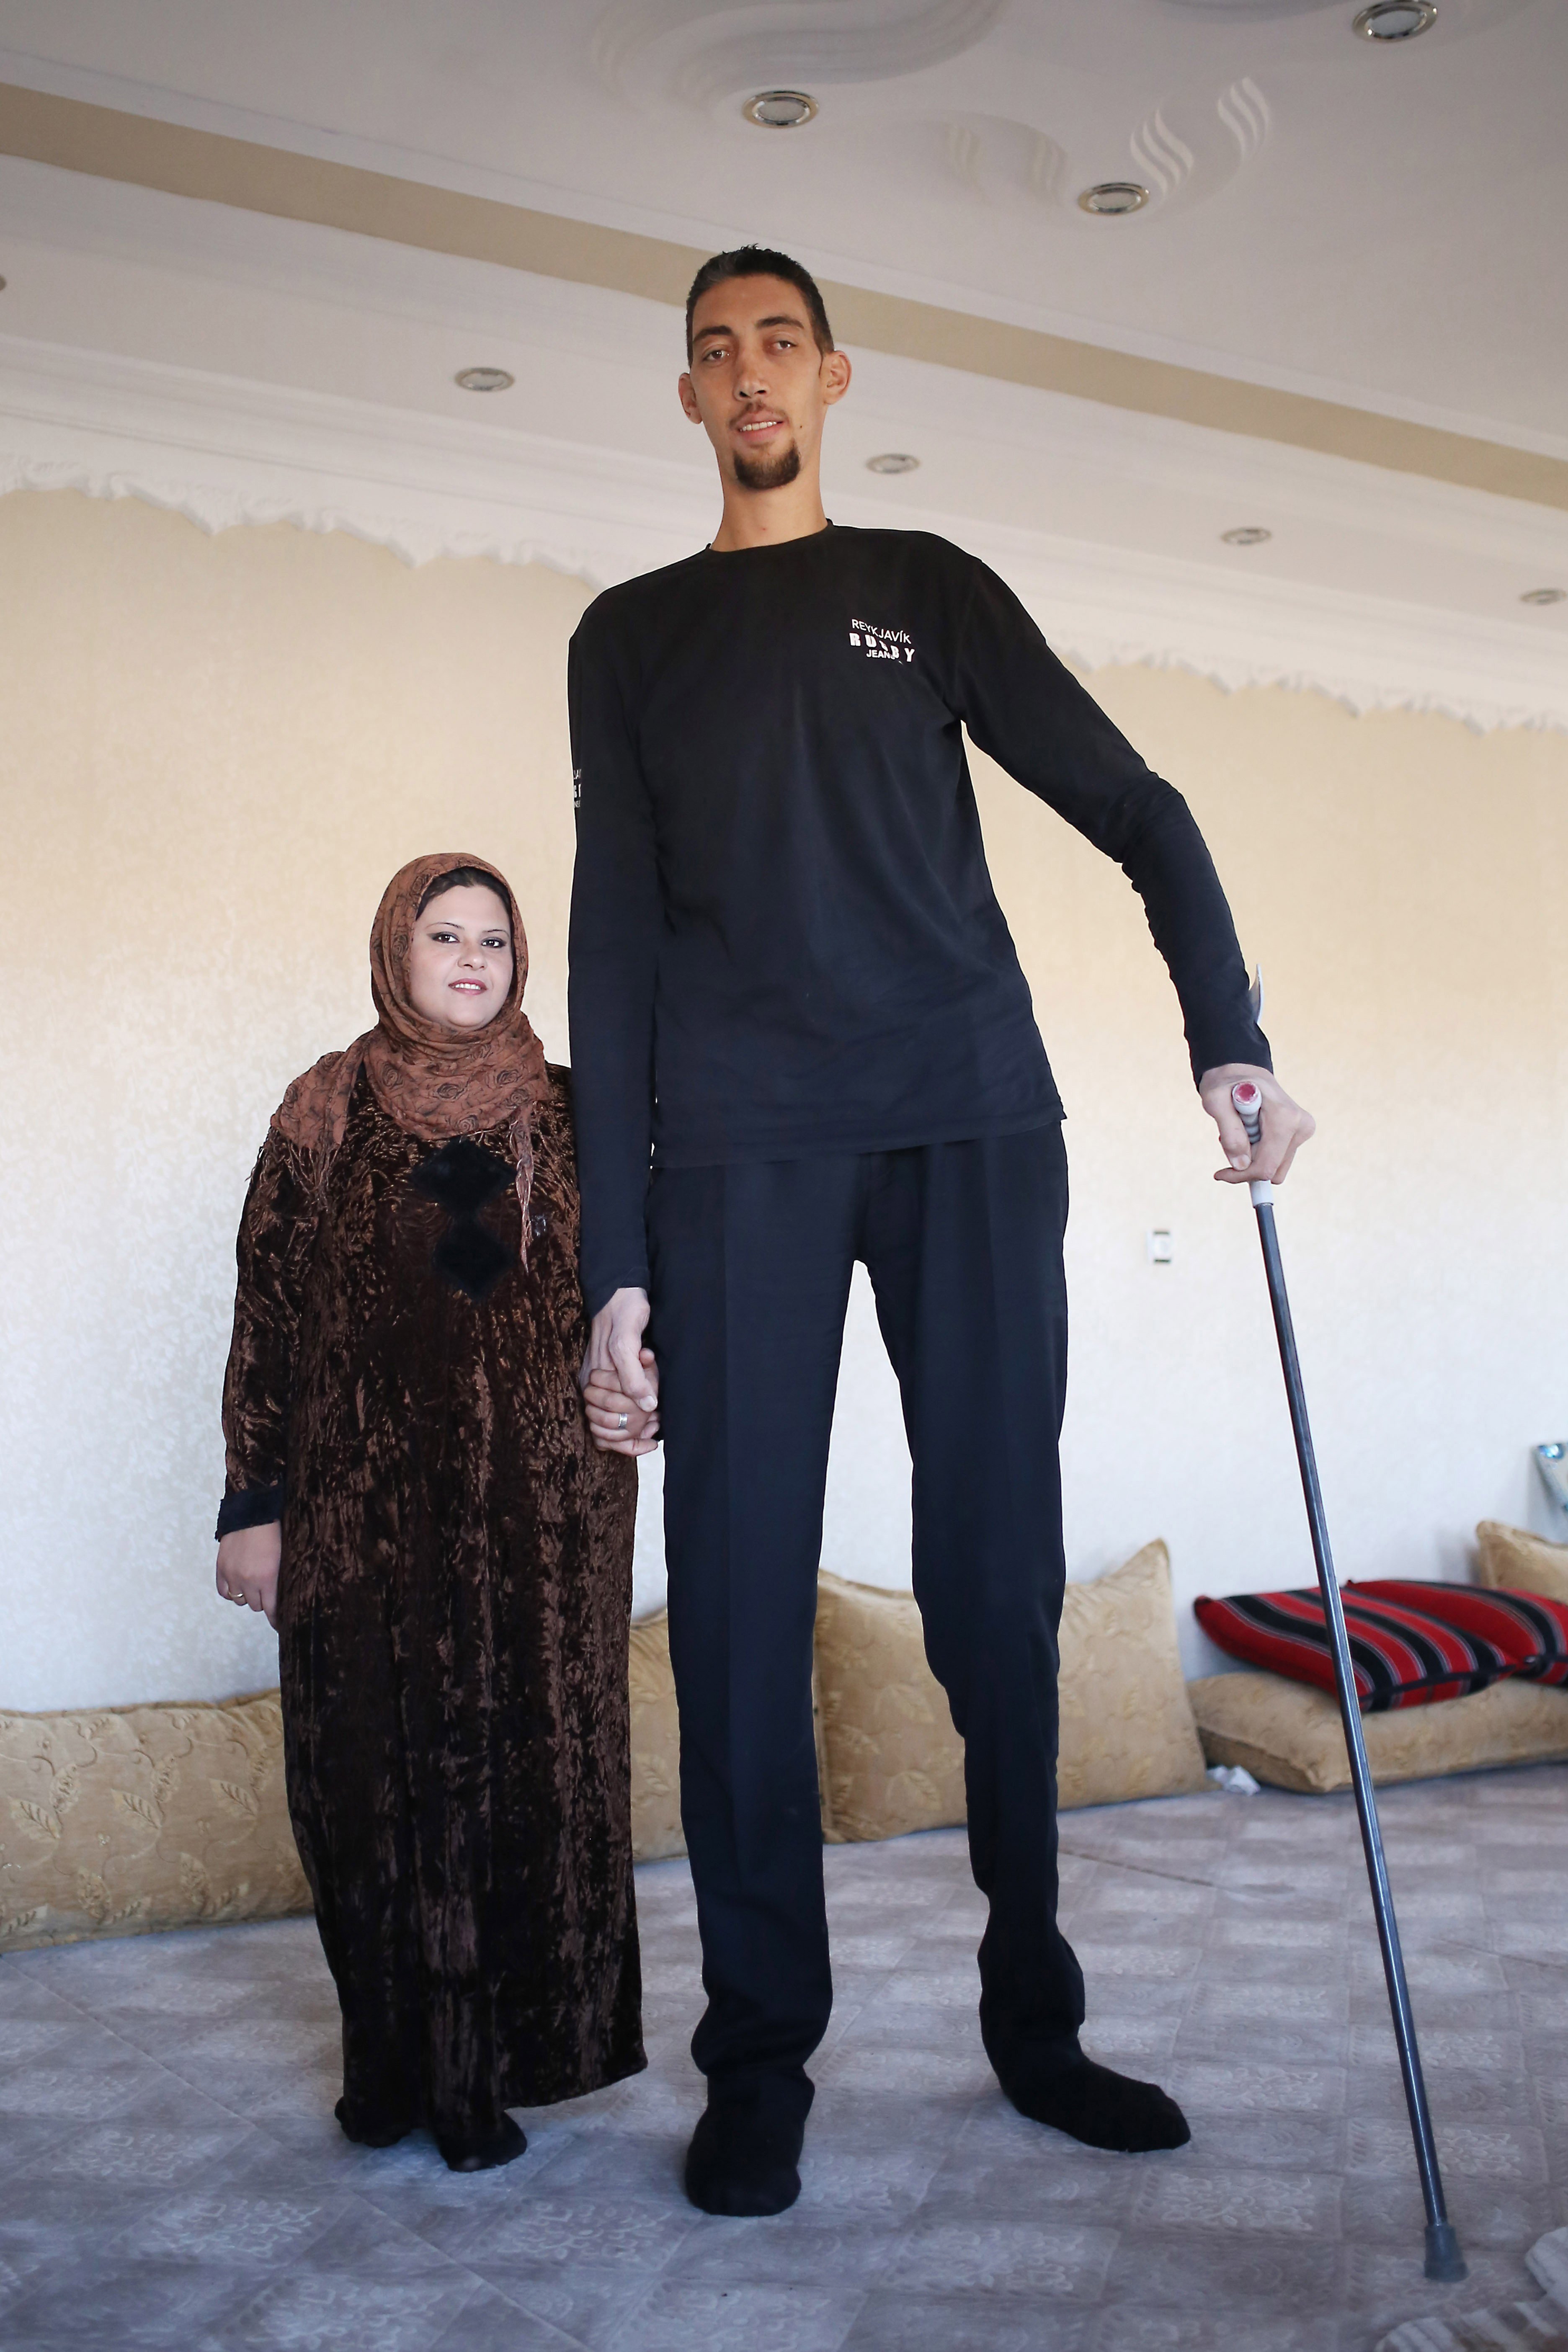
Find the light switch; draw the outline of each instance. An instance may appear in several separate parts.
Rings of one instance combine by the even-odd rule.
[[[1152,1265],[1168,1265],[1173,1261],[1173,1236],[1171,1229],[1154,1228],[1147,1231],[1146,1241],[1148,1260]]]

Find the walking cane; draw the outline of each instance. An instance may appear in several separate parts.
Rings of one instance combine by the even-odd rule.
[[[1394,2032],[1426,2211],[1425,2273],[1427,2278],[1449,2284],[1468,2275],[1456,2231],[1448,2221],[1368,1761],[1342,1605],[1330,1545],[1275,1220],[1273,1182],[1254,1179],[1248,1187],[1257,1219],[1309,1520]],[[1252,1146],[1262,1139],[1262,1093],[1251,1081],[1233,1086],[1232,1099]],[[1261,991],[1255,982],[1255,997],[1259,1010]]]

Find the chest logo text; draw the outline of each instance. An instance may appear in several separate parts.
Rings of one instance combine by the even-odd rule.
[[[907,630],[882,627],[852,618],[849,629],[849,645],[869,659],[900,661],[912,664],[916,650]]]

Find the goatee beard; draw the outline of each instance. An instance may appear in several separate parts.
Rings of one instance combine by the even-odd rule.
[[[770,455],[752,457],[737,453],[734,459],[735,476],[742,487],[752,491],[764,491],[785,486],[797,478],[801,468],[799,446],[792,441],[785,449]]]

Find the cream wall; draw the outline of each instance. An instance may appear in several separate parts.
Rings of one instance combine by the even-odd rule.
[[[0,1357],[0,1706],[210,1696],[271,1679],[271,1637],[212,1597],[210,1527],[222,1476],[216,1407],[231,1296],[233,1230],[253,1151],[286,1079],[369,1019],[363,940],[386,875],[415,851],[448,845],[497,857],[517,885],[533,943],[530,1005],[552,1053],[564,1054],[563,971],[572,828],[563,689],[564,644],[588,592],[547,570],[443,560],[417,571],[346,536],[261,527],[208,538],[177,517],[59,492],[0,499],[1,754],[7,883]],[[1538,1517],[1526,1448],[1568,1425],[1559,1174],[1568,1139],[1561,1058],[1568,977],[1562,919],[1568,739],[1392,714],[1353,719],[1322,698],[1274,689],[1228,696],[1187,677],[1135,669],[1099,672],[1094,690],[1152,761],[1187,791],[1216,853],[1248,951],[1264,961],[1278,1062],[1323,1128],[1281,1208],[1326,1487],[1344,1572],[1459,1573],[1477,1517]],[[1310,1575],[1250,1213],[1208,1178],[1215,1156],[1187,1081],[1173,1000],[1123,878],[1024,793],[983,775],[987,839],[1070,1115],[1074,1367],[1065,1455],[1069,1564],[1090,1574],[1160,1531],[1172,1542],[1181,1597]],[[835,1444],[826,1564],[887,1583],[907,1580],[907,1457],[867,1300],[856,1297]],[[657,1598],[657,1476],[646,1492],[642,1597]],[[1175,1264],[1150,1266],[1143,1236],[1156,1223],[1175,1233]],[[1184,1607],[1190,1659],[1208,1663]]]

